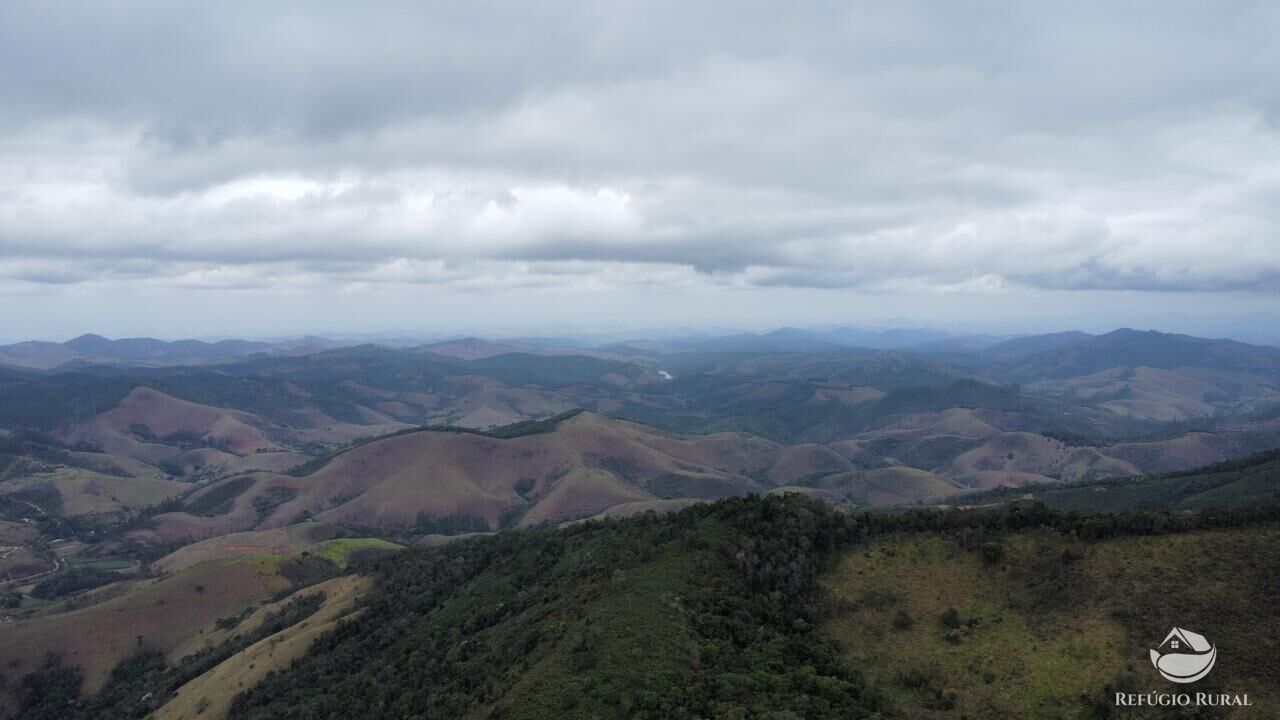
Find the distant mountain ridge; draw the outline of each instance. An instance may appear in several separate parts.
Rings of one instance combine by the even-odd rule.
[[[95,334],[85,334],[63,343],[32,341],[0,346],[0,364],[37,369],[51,369],[76,361],[112,364],[197,364],[213,360],[243,358],[255,353],[268,351],[278,346],[266,342],[232,339],[213,342],[194,340],[165,341],[152,338],[139,338],[111,339]]]
[[[618,360],[644,358],[656,360],[665,356],[693,353],[756,353],[846,354],[853,352],[899,351],[954,360],[964,367],[1002,361],[1013,369],[1015,359],[1079,347],[1082,357],[1093,356],[1095,360],[1070,359],[1062,369],[1084,375],[1106,367],[1122,366],[1177,367],[1188,365],[1217,367],[1226,362],[1254,369],[1280,355],[1280,348],[1227,340],[1125,328],[1098,336],[1077,330],[1031,335],[997,335],[964,333],[925,328],[868,329],[852,327],[820,328],[782,327],[770,331],[688,335],[665,339],[636,338],[625,342],[594,343],[567,338],[456,336],[422,343],[403,338],[373,342],[372,346],[399,349],[468,361],[515,353],[539,355],[579,355]],[[214,342],[188,339],[169,341],[146,337],[112,339],[91,332],[65,342],[25,341],[0,346],[0,366],[46,370],[92,364],[149,366],[196,365],[245,358],[258,353],[297,355],[372,344],[368,340],[356,342],[309,336],[290,341],[221,340]],[[1036,362],[1020,374],[1032,374]],[[1239,362],[1252,354],[1253,364]],[[1050,357],[1038,365],[1054,364]],[[1056,373],[1039,379],[1062,377]]]
[[[94,334],[85,334],[63,344],[67,347],[82,354],[133,359],[146,359],[172,357],[237,357],[268,350],[274,346],[270,343],[235,339],[223,340],[211,343],[198,340],[163,341],[151,338],[129,338],[113,340]]]

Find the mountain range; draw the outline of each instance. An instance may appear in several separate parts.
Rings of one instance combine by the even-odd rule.
[[[354,343],[314,336],[277,341],[227,339],[213,342],[198,340],[166,341],[147,337],[112,339],[89,333],[64,342],[28,341],[0,346],[0,366],[45,370],[94,364],[146,366],[195,365],[230,361],[262,353],[272,355],[298,355],[360,344],[372,344],[470,360],[512,353],[603,356],[617,358],[687,353],[778,352],[826,353],[855,349],[908,351],[925,355],[953,355],[1018,356],[1078,345],[1096,336],[1077,331],[1032,335],[976,335],[917,328],[864,329],[847,327],[822,329],[786,327],[762,333],[698,334],[621,342],[594,342],[563,338],[531,337],[494,340],[462,336],[423,343],[404,338]],[[1157,336],[1192,338],[1149,331],[1154,343]],[[1131,341],[1121,340],[1117,347],[1132,345]],[[1180,352],[1181,340],[1170,347]],[[1226,339],[1206,342],[1233,343]]]
[[[290,682],[337,713],[345,701],[316,688],[342,685],[315,679],[343,654],[342,622],[354,609],[399,625],[419,621],[386,609],[408,597],[449,598],[473,638],[490,628],[538,661],[563,689],[526,697],[588,697],[583,708],[611,707],[615,695],[640,708],[653,700],[580,671],[590,688],[562,674],[579,652],[547,640],[562,624],[524,615],[527,589],[542,582],[549,614],[574,612],[557,598],[585,577],[602,579],[575,604],[642,598],[662,617],[704,617],[680,602],[743,603],[726,612],[770,628],[778,598],[790,598],[782,635],[803,630],[804,642],[889,664],[897,675],[872,674],[892,701],[856,691],[835,654],[821,659],[843,696],[829,707],[938,710],[1024,707],[992,690],[947,696],[948,683],[964,683],[971,669],[939,661],[917,677],[921,659],[862,627],[912,635],[915,648],[932,647],[935,601],[910,578],[959,572],[936,558],[985,545],[979,539],[1023,523],[1085,523],[1085,515],[1019,515],[1029,501],[1075,513],[1120,512],[1063,533],[1147,533],[1182,522],[1252,521],[1278,500],[1274,450],[1280,446],[1280,350],[1231,341],[1129,330],[1006,338],[862,335],[785,329],[774,333],[579,346],[567,340],[454,338],[425,344],[333,346],[316,338],[291,344],[113,341],[90,335],[56,347],[6,346],[7,357],[45,357],[44,366],[0,366],[0,620],[0,714],[144,717],[276,717],[269,670],[302,667]],[[821,507],[864,524],[837,544],[929,518],[966,518],[961,551],[937,549],[931,535],[910,540],[920,567],[849,551],[822,576],[854,620],[816,627],[817,611],[795,592],[819,582],[805,555],[788,555],[836,525]],[[1038,587],[1077,588],[1073,567],[1101,577],[1112,560],[1056,561],[1084,550],[1035,534],[1006,540]],[[741,671],[705,637],[683,683],[720,710],[737,708],[735,693],[719,694]],[[1019,623],[1042,612],[1062,624],[1047,593],[1003,601],[1023,581],[986,579],[960,594]],[[709,625],[655,625],[626,609],[626,622],[609,631],[581,628],[572,648],[606,647],[598,632],[718,633]],[[439,652],[462,659],[473,645],[422,619]],[[1092,590],[1075,595],[1101,628],[1118,609]],[[858,573],[903,578],[893,601],[859,585]],[[389,643],[358,646],[371,662],[411,667]],[[962,610],[945,632],[963,643],[986,632]],[[1023,662],[989,667],[1001,689],[1027,681]],[[645,667],[681,667],[691,648],[676,642]],[[488,592],[519,611],[519,623],[474,603]],[[1224,539],[1202,533],[1191,540],[1226,558]],[[470,691],[456,695],[458,707],[497,709]],[[534,684],[543,675],[517,664],[503,676]],[[982,508],[1004,507],[1015,515],[986,526]],[[624,539],[634,533],[670,550],[655,554]],[[1121,539],[1095,553],[1130,553]],[[586,544],[571,553],[558,543],[577,536]],[[750,559],[775,550],[783,554],[759,566]],[[925,516],[921,507],[969,509]],[[1088,642],[1121,643],[1113,630]],[[772,650],[757,659],[768,664],[788,654]],[[892,606],[909,620],[877,616]],[[782,586],[757,586],[771,572]],[[431,672],[463,672],[466,662]],[[911,348],[868,347],[910,341]],[[1091,679],[1078,692],[1101,692]]]

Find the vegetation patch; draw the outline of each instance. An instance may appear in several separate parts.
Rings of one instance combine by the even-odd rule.
[[[282,486],[270,487],[253,497],[252,504],[257,515],[257,523],[261,523],[269,517],[277,507],[297,497],[299,493],[296,489]]]
[[[341,569],[345,569],[351,563],[371,562],[380,556],[402,550],[403,546],[377,538],[341,538],[327,541],[311,547],[306,551],[309,555],[329,561]]]
[[[31,597],[46,600],[51,600],[78,592],[103,586],[124,578],[125,576],[117,572],[88,569],[79,569],[57,574],[36,584],[30,592]]]
[[[183,508],[189,514],[205,517],[212,517],[222,515],[230,512],[236,499],[250,489],[255,483],[254,478],[246,475],[227,480],[207,490],[198,496],[187,501]]]
[[[1255,649],[1274,640],[1264,628],[1278,627],[1280,612],[1262,598],[1269,583],[1262,569],[1280,561],[1280,528],[1270,527],[1214,530],[1171,536],[1118,537],[1090,543],[1053,529],[947,535],[927,533],[895,534],[847,553],[836,571],[823,580],[837,600],[837,612],[827,625],[853,665],[865,668],[870,680],[887,691],[907,717],[1112,717],[1111,697],[1115,691],[1147,691],[1155,681],[1144,648],[1155,646],[1175,622],[1209,633],[1217,644],[1237,654],[1195,689],[1251,693],[1259,717],[1276,715],[1280,702],[1269,679],[1280,669],[1275,659]],[[886,602],[866,603],[867,588],[878,588]]]
[[[440,516],[432,516],[420,511],[417,515],[414,526],[414,532],[422,534],[456,535],[470,533],[487,532],[491,529],[487,520],[483,517],[474,514],[456,513]]]
[[[65,558],[67,565],[73,569],[93,571],[110,571],[125,570],[133,567],[134,563],[128,560],[116,558],[98,558],[73,555]]]

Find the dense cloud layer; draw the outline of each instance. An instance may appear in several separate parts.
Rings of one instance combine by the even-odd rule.
[[[1259,293],[1270,302],[1280,284],[1280,45],[1273,40],[1280,13],[1275,3],[1238,4],[854,3],[378,3],[63,3],[15,2],[0,6],[0,288],[10,291],[120,282],[199,288],[326,287],[347,284],[428,284],[462,288],[517,285],[802,287],[983,293],[1021,288]]]

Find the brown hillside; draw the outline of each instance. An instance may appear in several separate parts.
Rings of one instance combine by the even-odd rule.
[[[482,518],[492,529],[514,512],[526,523],[557,522],[596,514],[616,505],[663,499],[708,499],[769,489],[754,477],[775,463],[780,447],[774,443],[741,433],[683,436],[584,412],[561,423],[554,431],[505,439],[471,433],[423,431],[384,438],[340,454],[319,470],[303,478],[257,472],[209,484],[188,498],[186,505],[210,517],[184,512],[156,516],[152,529],[136,534],[141,539],[166,542],[185,538],[201,539],[232,532],[281,527],[308,516],[326,521],[368,526],[409,527],[421,516],[435,519],[461,515]]]
[[[158,710],[155,716],[158,720],[193,720],[197,718],[224,718],[233,699],[243,688],[252,687],[268,673],[285,668],[292,661],[305,654],[315,639],[335,626],[373,585],[370,578],[352,575],[332,579],[299,591],[296,596],[319,592],[324,593],[325,600],[321,608],[306,620],[263,639],[223,662],[179,689],[171,700]],[[260,624],[268,612],[277,612],[287,603],[287,599],[261,607],[237,629],[243,632]]]
[[[85,672],[85,692],[93,692],[100,688],[115,665],[142,646],[170,653],[218,618],[235,615],[273,593],[288,587],[290,583],[279,575],[279,559],[252,557],[219,559],[197,565],[177,574],[138,585],[127,593],[81,609],[0,626],[0,665],[13,680],[36,668],[36,664],[50,652],[61,654],[68,664],[81,665]]]
[[[144,465],[161,466],[207,477],[252,470],[283,471],[307,458],[284,447],[280,442],[333,446],[410,427],[391,414],[365,408],[358,409],[365,424],[339,423],[313,407],[301,413],[305,420],[295,427],[282,427],[249,412],[210,406],[179,399],[143,385],[132,390],[119,404],[83,423],[65,428],[59,434],[67,444],[85,443],[101,450],[104,454],[76,453],[83,462],[113,466],[131,475],[148,474]]]
[[[263,422],[249,413],[197,404],[176,398],[147,387],[138,387],[133,390],[114,408],[100,414],[88,423],[70,429],[67,433],[68,442],[86,441],[103,447],[106,451],[132,457],[139,457],[128,450],[133,445],[145,444],[146,437],[138,437],[142,428],[159,441],[178,435],[192,436],[237,455],[280,449],[259,426]]]
[[[827,491],[835,496],[861,504],[879,506],[911,503],[919,500],[938,499],[959,493],[961,489],[947,479],[926,471],[907,467],[890,467],[874,470],[845,472],[825,477],[818,481],[817,488]]]
[[[819,474],[848,471],[852,469],[850,462],[840,453],[833,449],[824,446],[807,444],[784,448],[778,451],[777,459],[769,470],[768,476],[772,482],[783,485],[792,483],[803,478]]]
[[[67,516],[79,516],[111,513],[155,505],[190,489],[182,483],[159,479],[109,476],[77,468],[58,467],[52,471],[5,483],[0,494],[25,490],[41,486],[52,486],[61,498],[61,513]]]
[[[208,560],[223,557],[267,553],[285,556],[293,556],[318,543],[339,536],[339,529],[323,523],[305,523],[288,527],[223,535],[182,547],[170,554],[151,563],[151,569],[161,573],[174,573]]]
[[[942,474],[956,476],[987,471],[999,471],[1037,474],[1064,480],[1078,480],[1092,475],[1102,477],[1140,474],[1142,469],[1124,460],[1106,455],[1106,448],[1070,447],[1057,440],[1032,433],[1016,432],[995,435],[979,446],[955,458]]]

